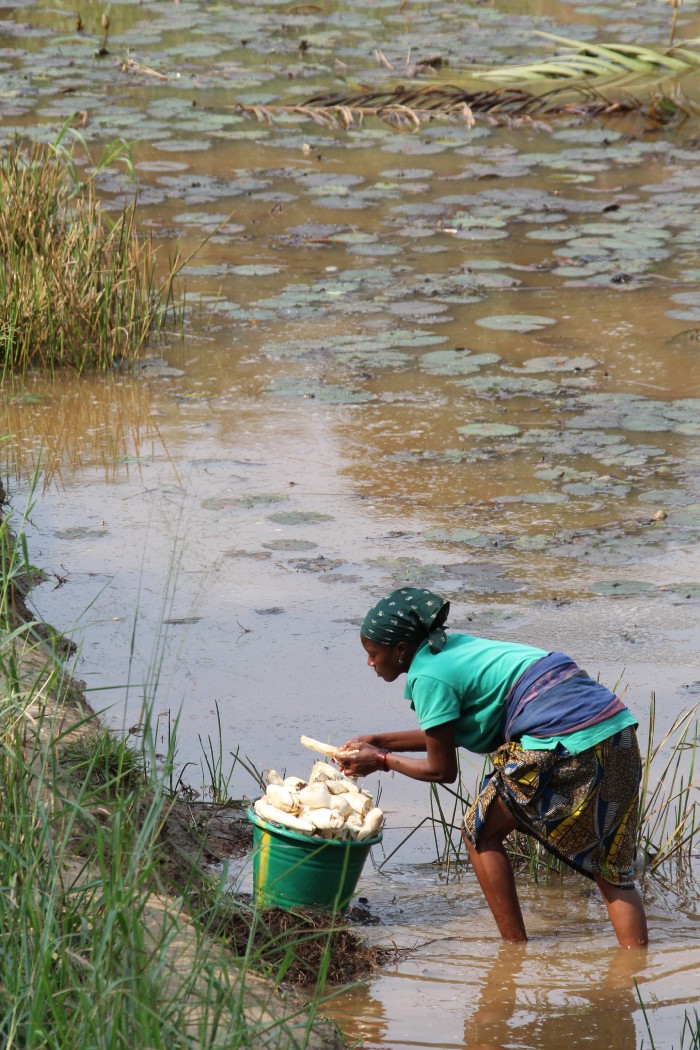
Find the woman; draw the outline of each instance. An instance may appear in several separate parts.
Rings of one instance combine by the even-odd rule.
[[[512,868],[502,841],[514,829],[531,835],[562,860],[597,883],[621,947],[639,947],[648,943],[644,906],[633,882],[641,764],[635,733],[636,720],[617,696],[590,678],[566,655],[515,643],[494,641],[458,633],[447,636],[444,629],[450,603],[427,590],[402,587],[370,609],[360,631],[369,666],[387,683],[407,673],[405,696],[417,714],[420,730],[373,733],[346,741],[335,761],[351,776],[391,770],[424,782],[452,783],[457,777],[456,746],[493,756],[494,772],[486,777],[477,798],[465,816],[463,835],[471,862],[504,941],[527,940]],[[407,757],[404,752],[423,752],[425,757]]]

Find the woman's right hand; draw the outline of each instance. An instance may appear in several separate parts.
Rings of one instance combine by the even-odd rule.
[[[355,738],[344,745],[335,755],[335,761],[339,766],[342,773],[348,776],[366,776],[382,768],[378,760],[379,749],[360,738]]]

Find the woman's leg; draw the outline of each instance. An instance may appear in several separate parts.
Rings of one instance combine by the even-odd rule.
[[[517,826],[509,810],[500,798],[496,796],[489,806],[486,820],[479,836],[479,845],[475,846],[463,835],[475,873],[503,940],[513,942],[527,941],[527,936],[516,890],[512,866],[503,845],[503,840]]]
[[[643,902],[637,889],[625,889],[614,885],[600,876],[595,876],[595,880],[600,890],[607,908],[608,914],[621,947],[628,948],[643,947],[648,944],[647,922]]]

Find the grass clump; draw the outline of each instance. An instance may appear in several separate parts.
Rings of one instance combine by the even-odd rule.
[[[170,313],[178,312],[172,296],[172,281],[178,267],[176,262],[160,283],[157,275],[156,252],[150,236],[143,232],[137,221],[135,201],[114,218],[106,215],[96,193],[95,176],[101,165],[82,183],[77,177],[77,167],[60,145],[10,148],[0,156],[0,362],[4,375],[39,368],[50,371],[62,367],[103,370],[133,362]],[[112,150],[109,159],[113,160],[119,151]]]
[[[70,779],[76,784],[89,787],[96,796],[106,801],[117,799],[143,788],[145,777],[141,756],[127,745],[126,741],[115,738],[106,731],[91,730],[66,744],[61,750],[62,767],[68,771]]]

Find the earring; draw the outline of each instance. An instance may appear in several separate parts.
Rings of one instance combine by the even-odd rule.
[[[404,664],[405,657],[402,655],[400,656],[399,657],[398,662],[400,666]]]

